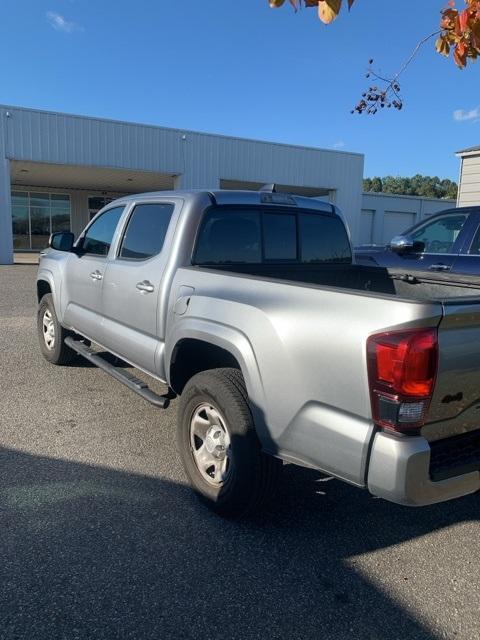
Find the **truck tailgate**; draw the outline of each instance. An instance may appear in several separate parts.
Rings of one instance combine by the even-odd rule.
[[[440,323],[438,335],[439,345],[439,362],[437,378],[427,423],[422,430],[422,435],[431,442],[471,432],[480,428],[480,298],[448,300],[443,303],[445,313]]]

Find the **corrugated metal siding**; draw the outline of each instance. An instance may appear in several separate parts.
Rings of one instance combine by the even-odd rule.
[[[172,173],[181,173],[183,168],[181,136],[177,131],[81,117],[20,109],[9,109],[11,117],[6,120],[8,139],[6,153],[12,159],[64,164],[125,168]]]
[[[105,120],[17,108],[0,107],[0,112],[7,128],[8,138],[6,148],[7,157],[18,160],[48,163],[120,168],[179,175],[178,188],[218,188],[220,179],[279,183],[333,190],[336,195],[336,203],[343,211],[355,238],[359,227],[364,155],[285,145]],[[5,120],[5,110],[11,112],[11,117]]]
[[[368,192],[363,194],[362,201],[362,211],[373,212],[373,225],[372,242],[376,244],[384,244],[390,241],[393,236],[404,231],[413,224],[433,214],[455,206],[455,200],[443,200],[427,198]],[[359,237],[366,237],[367,232],[362,229]]]
[[[340,153],[213,136],[188,134],[185,142],[186,154],[186,169],[182,187],[189,188],[218,188],[220,179],[286,184],[309,187],[325,188],[336,192],[336,203],[343,211],[351,227],[354,237],[358,229],[361,204],[361,193],[364,157],[359,155]]]
[[[458,202],[459,206],[476,205],[480,205],[480,155],[476,156],[466,157],[462,158],[462,167]]]

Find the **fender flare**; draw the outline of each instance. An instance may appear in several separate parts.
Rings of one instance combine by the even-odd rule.
[[[265,392],[260,371],[253,347],[245,334],[236,328],[213,321],[199,318],[190,317],[179,320],[166,342],[165,357],[165,365],[167,380],[170,384],[170,374],[172,355],[175,348],[179,342],[185,339],[194,339],[215,345],[230,353],[238,362],[245,381],[251,410],[253,415],[258,436],[265,450],[272,451],[272,443],[266,421],[264,408],[266,404]]]
[[[39,281],[47,282],[50,287],[51,292],[56,315],[61,323],[60,305],[57,295],[57,290],[53,274],[51,270],[44,268],[40,268],[37,275],[36,282],[37,286]]]

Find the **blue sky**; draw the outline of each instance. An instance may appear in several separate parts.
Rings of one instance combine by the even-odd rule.
[[[391,0],[357,0],[350,16],[346,11],[336,23],[326,28],[317,20],[313,9],[294,14],[289,7],[270,11],[267,0],[96,0],[24,0],[2,3],[0,10],[0,103],[4,103],[304,145],[362,152],[366,155],[365,175],[412,175],[418,172],[456,179],[459,171],[454,151],[480,143],[480,89],[478,65],[462,72],[433,52],[433,43],[428,43],[403,79],[404,112],[388,111],[371,118],[349,114],[366,86],[365,69],[370,56],[385,74],[394,73],[421,37],[435,30],[443,0],[425,0],[409,3]],[[415,6],[415,19],[406,18],[406,6]]]

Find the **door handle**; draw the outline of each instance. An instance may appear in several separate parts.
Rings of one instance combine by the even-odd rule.
[[[451,270],[451,266],[446,264],[438,263],[439,264],[434,264],[429,266],[429,270],[436,271],[447,271]]]
[[[97,270],[91,273],[90,272],[90,277],[94,280],[101,280],[103,279],[103,275],[100,273],[101,272]]]
[[[154,290],[154,285],[150,282],[147,279],[143,281],[136,284],[136,288],[142,292],[149,293],[153,292]]]

